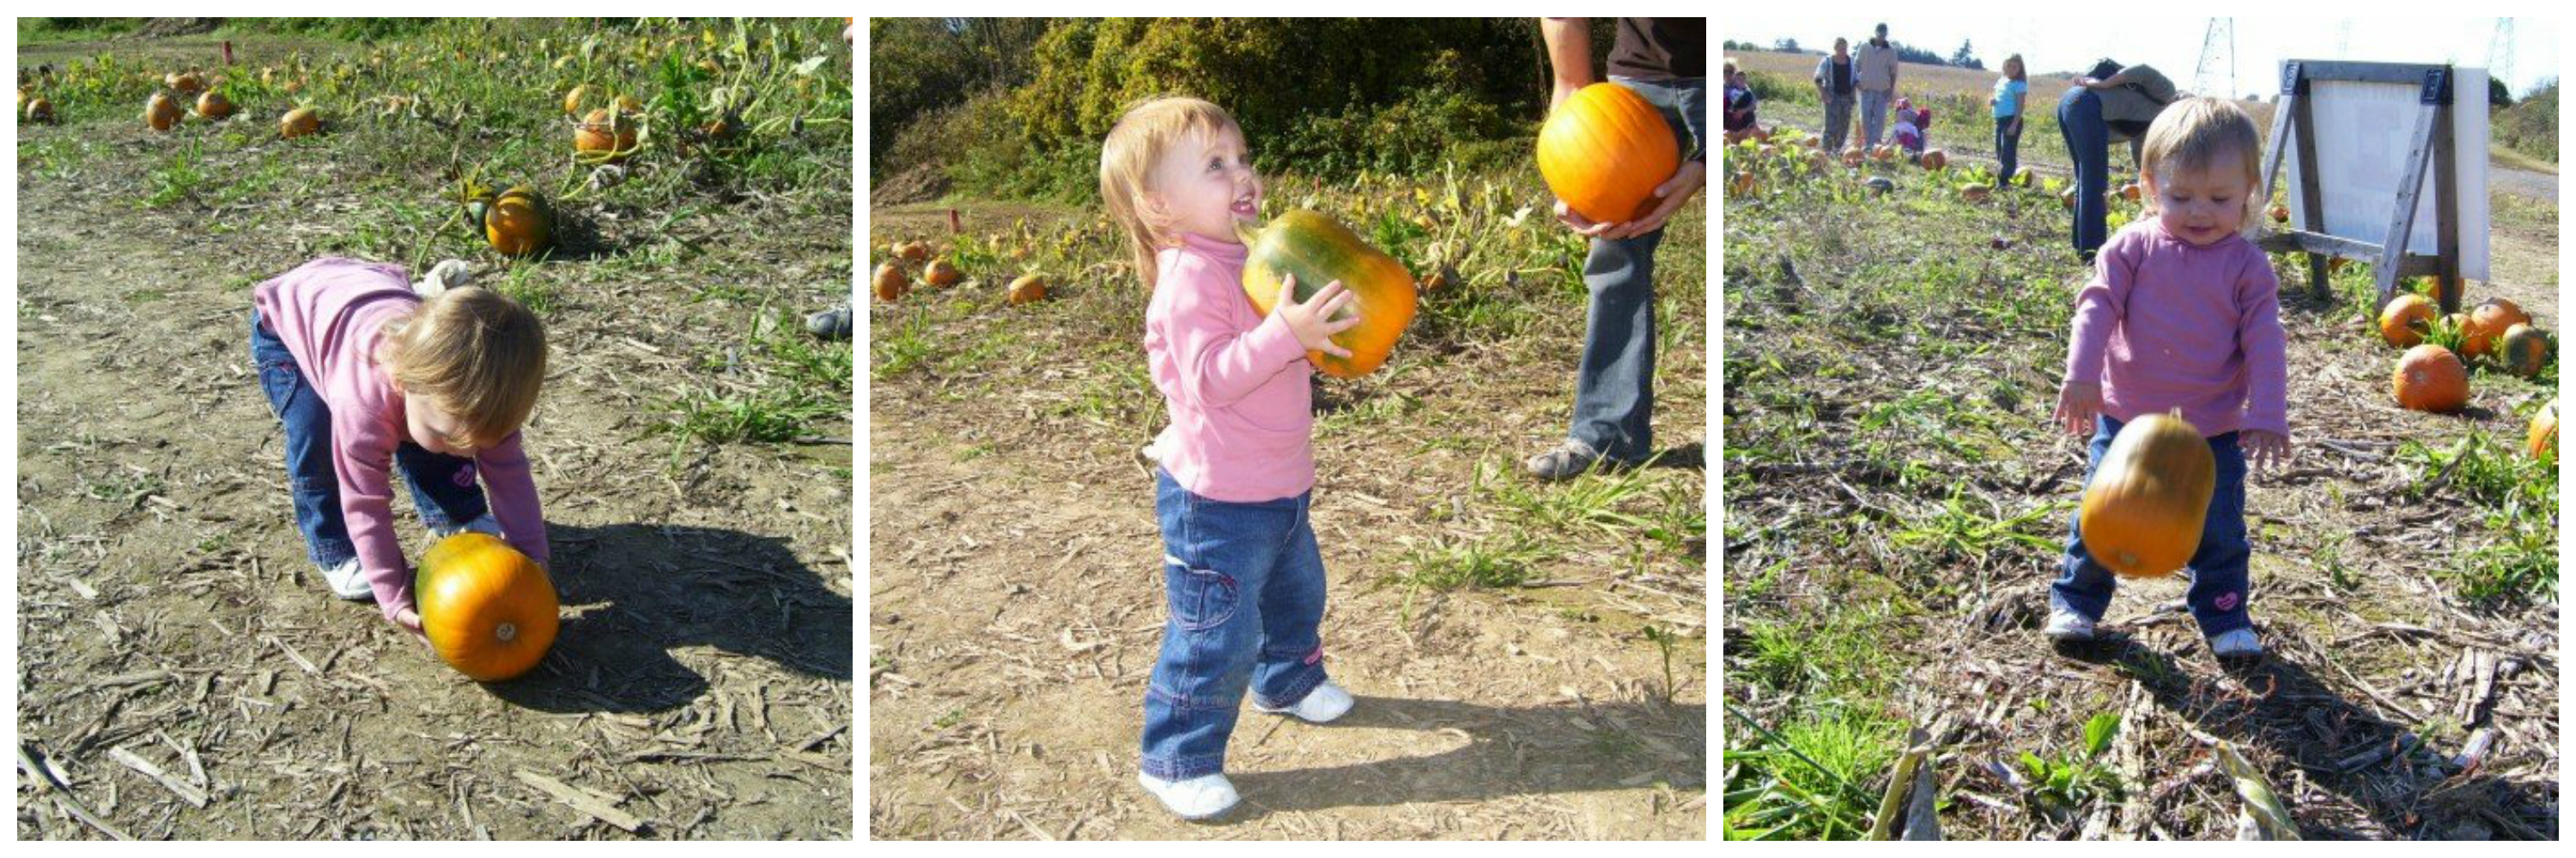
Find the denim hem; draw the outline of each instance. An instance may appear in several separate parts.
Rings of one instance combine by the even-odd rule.
[[[1153,756],[1144,756],[1140,762],[1140,771],[1144,774],[1166,781],[1181,781],[1223,772],[1224,757],[1222,753],[1208,755],[1174,758],[1161,758]]]
[[[2202,617],[2195,611],[2195,618],[2198,622],[2205,638],[2211,638],[2240,629],[2251,628],[2253,624],[2248,610],[2240,610],[2211,617]]]
[[[1289,686],[1289,693],[1280,698],[1275,699],[1255,691],[1251,695],[1257,705],[1264,709],[1281,710],[1291,708],[1308,696],[1327,679],[1326,671],[1319,664],[1301,668],[1296,675],[1298,680]]]

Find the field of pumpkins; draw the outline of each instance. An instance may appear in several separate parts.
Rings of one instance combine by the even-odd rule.
[[[853,283],[853,73],[846,19],[234,19],[20,19],[17,151],[20,504],[20,584],[21,751],[49,786],[17,819],[26,838],[846,838],[852,834],[852,345],[809,336],[799,319],[850,302]],[[389,502],[423,615],[421,635],[388,621],[376,605],[333,598],[297,531],[273,393],[287,376],[250,353],[253,286],[326,255],[398,265],[415,281],[449,258],[542,321],[548,349],[544,386],[522,437],[553,557],[543,569],[479,533],[433,541],[406,490]]]

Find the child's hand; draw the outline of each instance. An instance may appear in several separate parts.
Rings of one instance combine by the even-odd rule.
[[[2094,430],[2096,418],[2102,411],[2103,404],[2101,386],[2094,382],[2067,382],[2062,389],[2053,417],[2069,434],[2088,435]]]
[[[1344,318],[1338,318],[1356,299],[1339,280],[1332,281],[1303,304],[1294,303],[1295,276],[1284,275],[1280,294],[1273,311],[1290,329],[1302,348],[1344,358],[1352,357],[1350,351],[1332,342],[1331,337],[1358,324],[1360,320],[1356,310]]]
[[[425,645],[427,644],[426,636],[421,627],[421,621],[416,608],[408,608],[399,609],[394,618],[396,623],[411,633]]]
[[[2244,430],[2241,435],[2242,445],[2248,464],[2254,467],[2266,470],[2284,465],[2289,461],[2291,450],[2287,439],[2279,434],[2263,430]]]

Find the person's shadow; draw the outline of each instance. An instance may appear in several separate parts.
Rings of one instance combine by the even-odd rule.
[[[707,679],[673,657],[673,649],[698,645],[764,659],[802,675],[850,680],[853,600],[826,587],[820,575],[797,560],[782,538],[734,530],[672,525],[622,524],[596,528],[549,523],[553,580],[566,613],[550,652],[536,668],[516,679],[484,685],[491,693],[512,703],[540,711],[659,711],[682,705],[706,692]]]
[[[1574,704],[1502,708],[1453,701],[1360,697],[1348,715],[1330,724],[1306,729],[1346,730],[1368,728],[1434,733],[1465,734],[1466,745],[1427,756],[1407,753],[1421,744],[1410,737],[1389,737],[1382,760],[1338,766],[1229,775],[1244,797],[1244,811],[1218,819],[1220,823],[1249,821],[1269,813],[1347,807],[1482,800],[1523,795],[1572,793],[1634,788],[1659,781],[1679,790],[1706,785],[1706,705],[1646,703]],[[1269,716],[1247,716],[1234,731],[1238,748],[1265,735]]]
[[[2296,814],[2305,837],[2372,838],[2392,832],[2411,837],[2455,837],[2455,829],[2421,830],[2429,825],[2449,825],[2479,818],[2508,819],[2555,838],[2554,784],[2549,792],[2477,771],[2456,774],[2445,765],[2428,765],[2436,754],[2423,749],[2413,731],[2352,703],[2296,662],[2275,653],[2258,659],[2225,661],[2221,668],[2242,688],[2230,689],[2193,676],[2168,654],[2124,634],[2114,634],[2095,644],[2063,646],[2059,650],[2079,659],[2112,665],[2145,686],[2156,704],[2210,735],[2275,752],[2304,773],[2307,783],[2337,795],[2364,812],[2378,831],[2356,828],[2327,814]],[[2293,788],[2276,774],[2272,776],[2276,791]],[[2508,831],[2492,831],[2493,836],[2514,837]]]

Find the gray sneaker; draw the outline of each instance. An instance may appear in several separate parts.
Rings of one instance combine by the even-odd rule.
[[[1528,458],[1524,464],[1528,474],[1538,479],[1553,481],[1570,479],[1599,467],[1605,469],[1628,464],[1608,459],[1585,442],[1568,438],[1557,447]]]
[[[826,341],[835,341],[851,339],[853,328],[853,308],[841,307],[811,314],[804,320],[809,334]]]
[[[2095,620],[2059,606],[2053,606],[2043,633],[2050,639],[2063,642],[2085,642],[2094,640],[2097,636]]]

